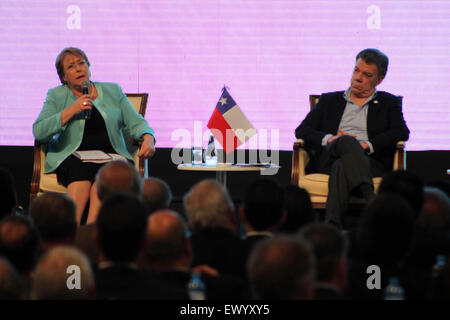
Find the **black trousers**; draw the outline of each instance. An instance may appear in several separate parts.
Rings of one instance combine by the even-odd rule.
[[[382,163],[368,156],[357,140],[350,136],[344,135],[335,140],[327,145],[318,156],[317,167],[319,172],[329,174],[328,195],[327,199],[325,221],[333,223],[342,227],[342,215],[347,211],[350,195],[363,184],[367,184],[373,187],[373,176],[381,176],[385,171]]]

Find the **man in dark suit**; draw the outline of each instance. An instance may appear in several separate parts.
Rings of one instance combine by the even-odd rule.
[[[341,216],[346,210],[350,192],[357,191],[367,200],[373,197],[373,176],[380,176],[386,171],[392,169],[393,158],[397,141],[408,139],[409,131],[403,118],[400,98],[386,92],[377,92],[376,87],[384,80],[388,66],[388,56],[376,49],[365,49],[356,55],[356,62],[351,79],[351,86],[344,92],[335,92],[324,94],[320,97],[318,104],[312,109],[295,131],[296,137],[304,139],[306,148],[314,155],[312,163],[308,166],[308,170],[330,174],[328,195],[326,207],[326,221],[341,227]]]
[[[239,211],[242,223],[243,223],[246,233],[242,240],[246,251],[246,257],[249,257],[256,243],[262,240],[272,237],[277,233],[285,218],[283,189],[279,184],[272,180],[266,179],[258,179],[251,183],[246,189],[244,202]]]
[[[242,277],[245,277],[245,253],[243,245],[237,233],[237,219],[234,212],[234,205],[228,192],[222,185],[215,180],[207,179],[199,182],[193,186],[183,198],[183,205],[190,231],[192,232],[191,241],[193,252],[193,257],[192,266],[206,264],[216,269],[222,274],[229,274]]]
[[[35,198],[30,205],[29,214],[33,220],[41,236],[41,248],[43,253],[53,247],[63,245],[73,245],[74,240],[77,228],[76,211],[75,203],[73,201],[68,195],[61,193],[47,192]]]
[[[135,261],[144,245],[147,222],[145,207],[138,197],[130,193],[116,193],[107,198],[102,204],[97,221],[97,233],[96,237],[99,248],[99,262],[98,269],[95,275],[97,300],[158,299],[158,291],[154,288],[161,288],[158,282],[149,274],[139,269]]]
[[[243,281],[237,277],[228,275],[219,275],[217,271],[209,266],[204,265],[191,268],[192,254],[192,249],[186,222],[178,213],[168,210],[160,210],[151,214],[148,219],[146,235],[146,243],[144,257],[144,264],[153,275],[165,285],[165,292],[159,291],[159,298],[173,300],[189,300],[187,287],[193,273],[200,273],[203,281],[206,287],[205,299],[210,300],[237,299],[246,298],[244,289],[245,289]]]
[[[97,193],[101,202],[105,201],[111,195],[118,192],[127,192],[135,195],[140,198],[142,197],[142,193],[143,183],[142,178],[137,170],[134,166],[127,162],[116,160],[107,163],[101,167],[96,176]],[[81,226],[77,229],[74,244],[85,253],[93,264],[97,264],[99,254],[98,247],[94,245],[94,236],[97,231],[97,224],[95,222]]]
[[[332,225],[320,223],[312,223],[306,225],[299,230],[299,234],[309,241],[312,247],[315,258],[315,263],[316,275],[314,287],[315,297],[316,300],[340,300],[344,299],[344,290],[346,289],[347,273],[346,241],[341,231]]]

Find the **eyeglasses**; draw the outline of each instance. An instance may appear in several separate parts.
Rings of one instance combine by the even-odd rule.
[[[65,71],[69,71],[76,70],[79,68],[84,67],[86,65],[86,61],[82,59],[78,61],[77,62],[68,64],[64,69]]]

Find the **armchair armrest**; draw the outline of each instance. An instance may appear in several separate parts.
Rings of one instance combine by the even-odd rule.
[[[39,192],[41,169],[43,170],[45,168],[41,168],[41,143],[36,140],[35,139],[34,148],[34,160],[33,169],[30,188],[30,205],[32,201],[35,198]]]
[[[393,170],[406,170],[406,145],[405,141],[398,141],[396,145],[396,149],[394,157]]]
[[[148,161],[149,160],[144,157],[138,157],[137,155],[138,153],[143,140],[141,139],[139,140],[135,140],[133,144],[133,145],[137,146],[137,148],[132,154],[132,156],[135,162],[135,164],[141,176],[141,177],[146,178],[148,177]]]
[[[291,182],[293,184],[299,184],[301,177],[305,175],[305,169],[307,164],[309,160],[308,152],[304,149],[304,139],[297,139],[294,143],[293,148],[292,159]]]

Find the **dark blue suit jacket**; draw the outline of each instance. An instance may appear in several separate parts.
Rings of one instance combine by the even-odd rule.
[[[367,118],[367,125],[368,137],[374,149],[374,153],[369,156],[381,162],[386,170],[391,170],[394,156],[396,143],[399,141],[406,141],[409,136],[409,131],[403,117],[402,110],[402,103],[401,98],[393,95],[386,92],[378,91],[376,97],[369,102],[369,106]],[[343,96],[344,92],[341,91],[322,94],[317,104],[308,114],[301,124],[296,128],[295,133],[296,137],[304,140],[306,148],[315,153],[320,153],[323,148],[321,144],[323,137],[327,134],[336,134],[346,105],[346,101]],[[310,167],[310,169],[314,169],[314,163]]]

